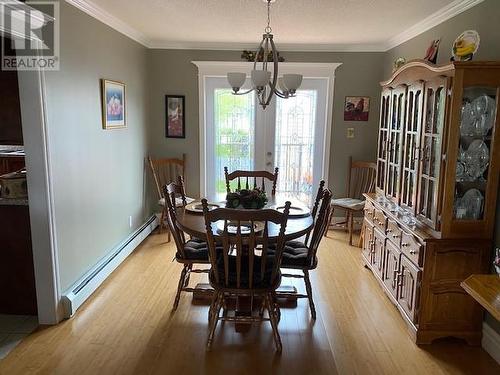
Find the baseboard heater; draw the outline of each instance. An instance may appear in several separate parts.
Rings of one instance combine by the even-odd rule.
[[[64,311],[65,318],[71,317],[77,310],[92,294],[117,267],[125,260],[146,237],[155,229],[158,224],[158,220],[156,215],[152,215],[144,224],[130,235],[120,244],[113,249],[108,256],[104,258],[85,275],[63,294],[62,301],[65,312]]]

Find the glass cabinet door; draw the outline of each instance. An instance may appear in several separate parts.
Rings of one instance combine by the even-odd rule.
[[[402,139],[402,135],[405,121],[406,105],[406,86],[400,86],[392,90],[391,107],[391,119],[389,129],[389,137],[387,153],[387,177],[386,196],[398,202],[399,198],[401,159],[401,153],[402,149],[401,145]]]
[[[420,174],[417,205],[417,213],[419,218],[434,229],[438,229],[438,208],[441,197],[438,196],[442,158],[442,142],[446,108],[447,86],[447,80],[445,78],[427,82],[425,87],[424,110],[424,118],[421,133],[420,156]]]
[[[403,159],[402,166],[401,195],[400,205],[414,210],[416,205],[417,182],[418,162],[418,153],[420,145],[420,135],[423,112],[423,97],[424,85],[422,81],[409,86],[407,96],[407,111],[403,145]]]
[[[377,183],[376,187],[378,192],[385,195],[387,164],[387,148],[389,128],[389,124],[391,109],[391,89],[385,89],[382,93],[380,121],[378,142],[377,155]]]
[[[487,187],[493,148],[492,141],[495,127],[497,91],[493,88],[477,87],[466,87],[463,92],[460,124],[459,145],[456,163],[453,215],[454,220],[482,220],[484,216]]]

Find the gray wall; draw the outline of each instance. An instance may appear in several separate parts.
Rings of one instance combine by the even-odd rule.
[[[386,53],[384,70],[386,77],[390,76],[393,61],[398,57],[402,56],[409,60],[423,57],[431,40],[441,38],[440,51],[438,57],[438,63],[444,63],[448,62],[451,55],[451,46],[456,37],[465,30],[470,29],[478,31],[481,39],[478,52],[473,59],[478,60],[500,60],[500,29],[499,25],[500,9],[500,0],[487,0],[482,3],[457,16],[398,46],[392,49]],[[500,247],[500,198],[497,203],[495,235],[495,246]],[[487,314],[486,319],[490,325],[494,327],[496,331],[500,333],[500,323]]]
[[[222,60],[231,61],[241,61],[240,51],[161,50],[149,50],[149,57],[150,121],[150,152],[156,157],[180,157],[183,152],[187,153],[187,190],[190,195],[199,196],[199,144],[198,85],[197,67],[190,63],[197,60],[214,61]],[[283,52],[282,56],[289,62],[339,62],[344,63],[336,71],[334,99],[333,107],[334,113],[331,142],[329,182],[336,196],[344,194],[348,160],[350,155],[359,160],[374,160],[376,153],[376,142],[378,121],[380,86],[384,57],[384,53],[307,53]],[[186,96],[186,139],[165,139],[165,99],[164,94],[178,94]],[[371,108],[368,122],[343,122],[344,98],[348,95],[371,96]],[[346,139],[347,127],[355,127],[355,139]]]
[[[47,73],[47,106],[55,204],[59,268],[62,292],[69,287],[130,233],[142,222],[145,216],[143,192],[143,161],[147,147],[146,127],[147,101],[147,53],[145,48],[66,3],[61,1],[61,71]],[[100,78],[108,78],[124,82],[126,86],[128,128],[119,130],[101,130]],[[133,228],[129,228],[129,215],[133,218]]]

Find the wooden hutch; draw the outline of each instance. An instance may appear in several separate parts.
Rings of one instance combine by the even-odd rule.
[[[407,323],[412,338],[419,344],[430,343],[437,338],[451,336],[465,339],[469,344],[478,345],[481,341],[483,310],[461,287],[460,283],[473,273],[488,273],[492,250],[495,213],[498,190],[500,158],[500,113],[498,109],[500,93],[500,62],[456,62],[440,66],[421,61],[411,61],[396,71],[389,80],[382,82],[381,111],[378,142],[376,194],[366,194],[362,252],[364,260],[399,311]]]

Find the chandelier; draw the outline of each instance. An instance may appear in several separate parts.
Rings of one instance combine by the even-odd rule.
[[[299,74],[285,74],[279,78],[278,67],[278,53],[273,40],[272,28],[270,26],[270,4],[276,0],[262,0],[267,2],[267,25],[264,31],[263,38],[257,50],[251,75],[252,88],[247,91],[239,92],[246,79],[246,73],[236,72],[231,72],[226,75],[234,95],[245,95],[255,90],[259,103],[264,109],[269,105],[273,95],[286,99],[295,96],[296,91],[301,85],[303,76]],[[271,61],[267,61],[272,55],[272,72],[269,68]],[[259,61],[259,55],[262,56],[262,61]]]

